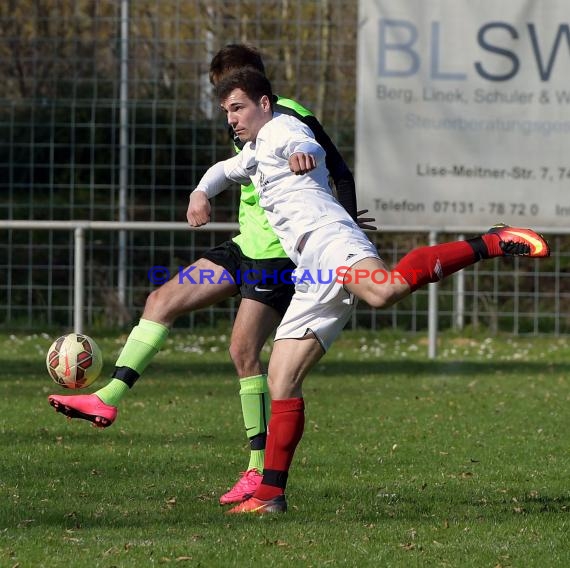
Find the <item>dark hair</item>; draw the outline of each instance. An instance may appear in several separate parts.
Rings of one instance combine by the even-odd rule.
[[[268,96],[272,110],[274,101],[271,84],[265,75],[257,70],[250,67],[245,67],[232,72],[224,77],[216,86],[216,93],[220,102],[224,101],[234,89],[240,89],[253,101],[258,103],[263,96]]]
[[[209,77],[211,84],[215,86],[227,74],[232,71],[245,67],[251,67],[259,71],[260,73],[265,74],[265,68],[259,51],[254,47],[244,44],[229,44],[218,51],[211,61],[209,71]]]

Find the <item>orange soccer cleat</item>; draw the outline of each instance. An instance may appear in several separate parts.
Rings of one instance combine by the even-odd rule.
[[[526,256],[536,258],[550,256],[550,248],[543,236],[530,229],[512,227],[502,223],[494,226],[486,233],[491,234],[496,234],[500,240],[499,244],[505,256]]]
[[[276,513],[283,513],[287,511],[287,504],[284,495],[280,495],[269,500],[263,500],[252,497],[239,504],[226,512],[226,514],[249,514],[262,515]]]

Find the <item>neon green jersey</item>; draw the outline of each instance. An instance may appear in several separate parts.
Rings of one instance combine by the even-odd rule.
[[[269,225],[265,213],[259,204],[259,198],[253,184],[241,187],[238,221],[241,232],[233,240],[239,247],[244,255],[253,259],[283,258],[287,256],[281,245],[279,240]],[[276,112],[290,114],[302,120],[305,116],[313,116],[312,113],[293,100],[278,97],[274,108]]]

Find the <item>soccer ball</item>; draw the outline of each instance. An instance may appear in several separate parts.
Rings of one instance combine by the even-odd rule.
[[[97,379],[102,369],[103,361],[101,350],[93,339],[83,334],[70,333],[55,340],[47,352],[46,363],[48,371],[53,380],[64,388],[79,389],[89,386]]]

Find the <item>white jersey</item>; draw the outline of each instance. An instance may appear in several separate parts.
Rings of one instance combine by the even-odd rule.
[[[242,184],[252,182],[258,192],[260,205],[266,213],[269,222],[288,256],[298,264],[298,244],[306,234],[326,225],[340,221],[357,226],[350,216],[334,197],[328,183],[328,171],[325,165],[325,151],[316,141],[310,128],[293,116],[279,114],[261,128],[255,142],[248,142],[239,154],[223,162],[223,171],[219,164],[209,169],[195,190],[203,191],[211,198],[225,188],[225,179]],[[295,175],[290,169],[288,161],[291,155],[298,152],[313,154],[317,161],[317,167],[306,175]]]

